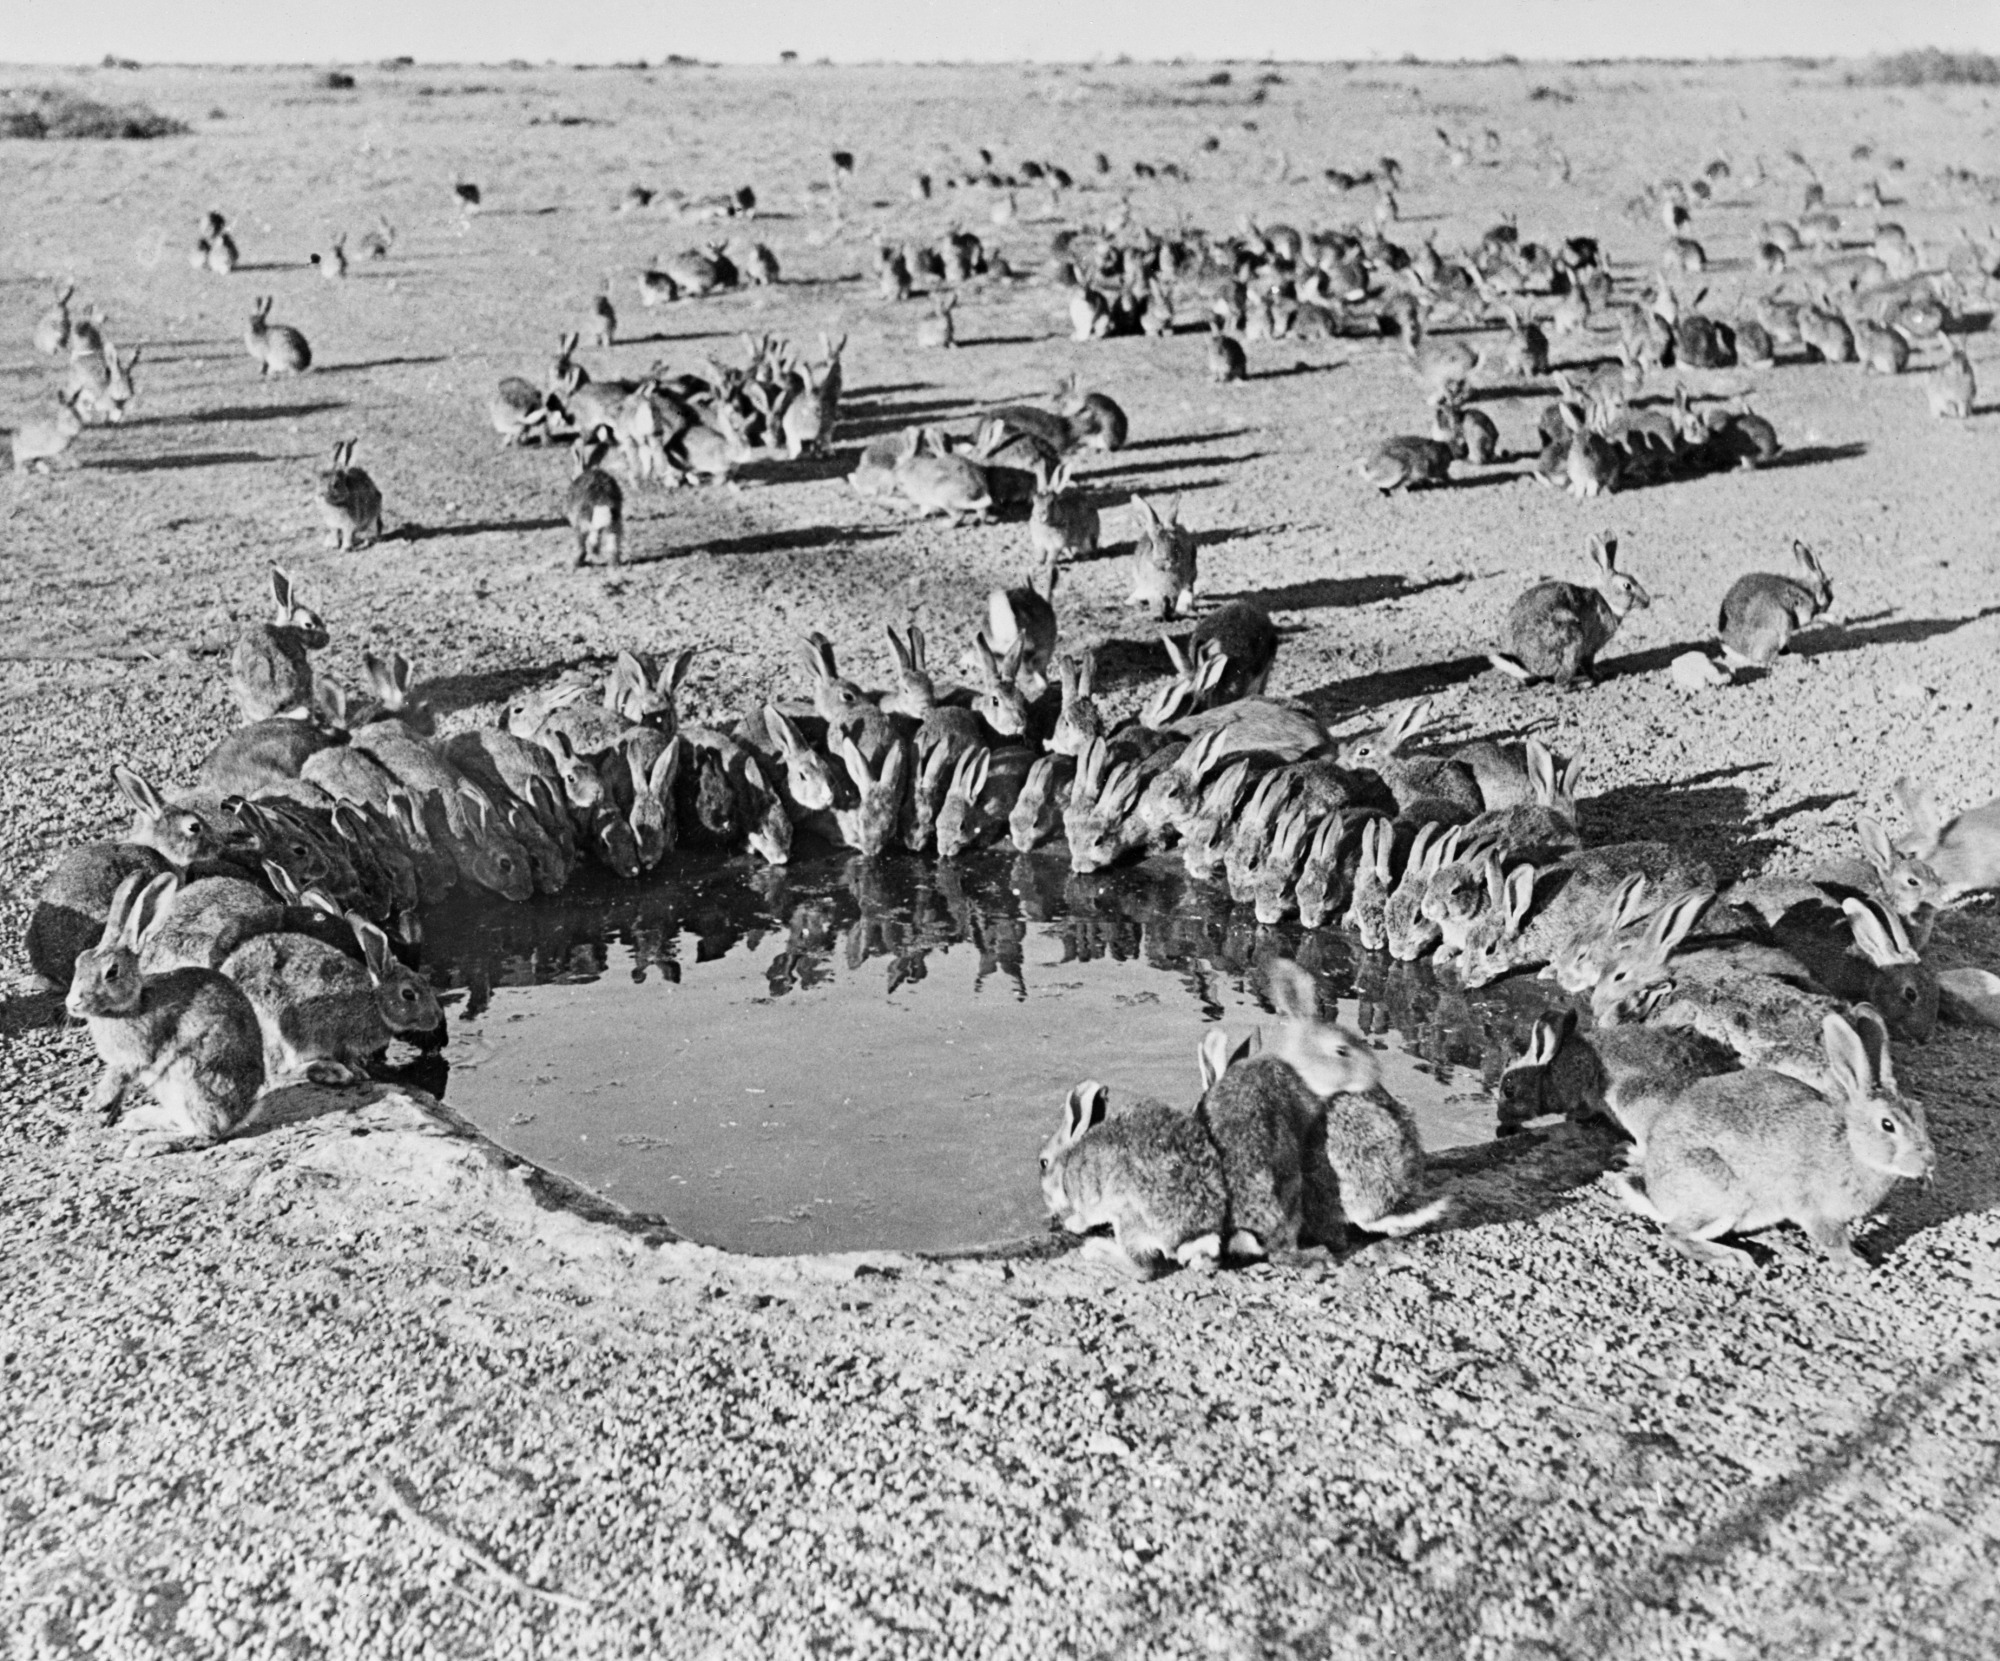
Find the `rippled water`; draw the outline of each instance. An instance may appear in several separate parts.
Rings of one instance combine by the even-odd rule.
[[[1379,1044],[1386,1085],[1413,1108],[1433,1150],[1492,1136],[1491,1084],[1546,998],[1532,980],[1466,994],[1436,985],[1426,969],[1357,953],[1337,930],[1267,929],[1168,861],[1077,879],[1061,855],[972,859],[949,867],[912,859],[748,869],[742,860],[678,865],[671,878],[635,885],[586,876],[561,896],[427,920],[425,968],[441,991],[454,987],[448,1099],[502,1144],[694,1239],[749,1252],[954,1248],[1016,1240],[1046,1230],[1035,1158],[1073,1082],[1092,1076],[1112,1086],[1114,1107],[1148,1093],[1191,1105],[1200,1090],[1195,1046],[1213,1021],[1240,1033],[1270,1018],[1259,961],[1290,954],[1316,971],[1345,1019]]]

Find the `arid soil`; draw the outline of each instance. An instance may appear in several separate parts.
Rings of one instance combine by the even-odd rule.
[[[1130,186],[1136,223],[1334,222],[1369,212],[1320,174],[1400,157],[1401,240],[1463,245],[1508,211],[1528,237],[1601,236],[1629,285],[1663,234],[1620,210],[1645,182],[1762,155],[1770,182],[1696,211],[1712,308],[1756,292],[1755,226],[1798,208],[1806,156],[1858,239],[1892,216],[1940,262],[1958,223],[1985,232],[1988,188],[1943,173],[1990,164],[1994,112],[1979,92],[1856,90],[1834,68],[1514,67],[1253,69],[929,70],[362,70],[354,93],[318,91],[309,72],[138,72],[83,78],[193,120],[193,136],[145,144],[0,144],[0,416],[45,403],[59,370],[27,343],[54,281],[70,278],[144,354],[132,421],[83,435],[71,470],[7,483],[0,547],[0,1627],[11,1655],[267,1655],[1986,1656],[1999,1618],[2000,1035],[1951,1027],[1896,1060],[1937,1141],[1937,1180],[1898,1190],[1858,1242],[1872,1269],[1842,1276],[1789,1228],[1760,1238],[1755,1275],[1731,1279],[1676,1259],[1602,1187],[1609,1135],[1530,1135],[1443,1164],[1463,1204],[1453,1228],[1302,1267],[1114,1284],[1064,1251],[1004,1261],[736,1260],[609,1218],[410,1099],[290,1096],[270,1128],[207,1153],[136,1162],[82,1111],[95,1060],[19,955],[31,898],[61,849],[119,825],[111,762],[177,783],[231,721],[223,657],[281,560],[333,624],[328,671],[353,681],[362,651],[400,645],[463,722],[566,666],[699,641],[692,704],[709,715],[794,679],[793,641],[818,626],[872,675],[883,622],[912,614],[955,657],[988,589],[1029,565],[1020,524],[943,528],[858,504],[831,463],[758,463],[739,492],[634,493],[626,570],[571,570],[561,451],[499,451],[480,406],[499,374],[536,377],[608,275],[630,343],[583,356],[605,372],[740,356],[740,331],[848,332],[845,457],[867,436],[1043,390],[1073,368],[1132,412],[1134,444],[1082,467],[1122,548],[1132,491],[1183,495],[1208,597],[1254,596],[1287,630],[1273,687],[1344,723],[1424,693],[1454,735],[1532,730],[1587,759],[1586,835],[1682,838],[1730,870],[1804,870],[1913,771],[1956,806],[2000,792],[2000,422],[1933,422],[1917,385],[1827,364],[1684,376],[1696,398],[1748,391],[1787,447],[1781,465],[1578,503],[1500,470],[1383,501],[1353,471],[1372,442],[1427,420],[1394,342],[1253,343],[1247,384],[1212,387],[1196,336],[1075,345],[1046,283],[986,282],[959,305],[961,351],[929,351],[865,278],[873,234],[934,235],[956,218],[1034,271],[1058,223],[1102,222],[1144,158],[1190,175]],[[1602,528],[1657,598],[1616,640],[1596,688],[1520,691],[1480,659],[1509,600],[1537,574],[1577,575]],[[1666,678],[1739,571],[1782,568],[1794,536],[1819,549],[1837,589],[1834,613],[1766,678],[1692,695]],[[721,235],[768,241],[785,267],[779,288],[643,312],[632,279],[647,259]],[[1065,164],[1092,187],[995,230],[983,189],[908,200],[911,173],[962,170],[978,147]],[[1115,643],[1121,708],[1136,699],[1150,642],[1112,556],[1071,570],[1060,597],[1069,639]],[[320,545],[312,474],[347,436],[387,493],[390,538],[350,554]],[[631,181],[701,193],[754,185],[760,217],[714,228],[610,210]],[[257,293],[313,341],[311,375],[261,382],[238,336]],[[384,213],[398,231],[393,257],[328,284],[304,260]],[[232,215],[246,266],[228,280],[190,271],[183,255],[209,207]],[[1990,903],[1940,928],[1939,960],[2000,966]],[[1544,392],[1485,401],[1511,451],[1527,449]],[[857,154],[838,218],[820,182],[835,146]],[[1432,129],[1501,141],[1453,171]],[[453,181],[480,183],[486,211],[462,223]],[[2000,387],[1981,304],[1971,358]],[[1874,177],[1890,206],[1844,207]]]

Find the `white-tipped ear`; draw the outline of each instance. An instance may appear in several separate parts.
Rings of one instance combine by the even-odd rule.
[[[1502,887],[1504,899],[1504,912],[1511,930],[1518,932],[1525,921],[1533,900],[1537,870],[1532,864],[1522,864],[1507,872]]]

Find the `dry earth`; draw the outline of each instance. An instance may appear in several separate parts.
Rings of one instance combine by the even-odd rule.
[[[1422,418],[1392,344],[1254,345],[1248,385],[1211,388],[1197,338],[1071,345],[1045,285],[990,285],[960,307],[965,350],[928,354],[864,281],[870,233],[985,224],[986,199],[908,203],[908,175],[970,153],[1182,161],[1192,178],[1133,190],[1142,220],[1326,222],[1356,211],[1317,182],[1323,166],[1403,158],[1405,235],[1459,244],[1511,209],[1531,237],[1594,232],[1626,263],[1651,260],[1660,233],[1618,212],[1643,181],[1762,152],[1775,183],[1697,217],[1728,300],[1761,216],[1797,208],[1799,148],[1842,199],[1874,174],[1931,249],[1992,210],[1939,171],[1993,155],[1992,101],[1974,91],[1855,91],[1833,69],[1734,68],[1284,69],[1281,84],[1203,87],[1201,70],[369,71],[354,94],[318,92],[305,71],[86,76],[194,120],[195,136],[150,144],[0,145],[0,405],[39,403],[53,372],[26,344],[51,280],[71,275],[145,354],[134,421],[84,436],[77,470],[10,482],[0,523],[0,961],[15,974],[28,901],[59,850],[116,824],[109,762],[181,778],[229,721],[219,656],[278,558],[300,571],[337,630],[332,669],[351,678],[363,648],[405,646],[461,719],[489,718],[513,689],[622,646],[704,642],[693,702],[718,712],[789,674],[788,642],[819,625],[863,661],[888,614],[962,642],[983,589],[1026,564],[1020,526],[942,530],[859,508],[829,467],[762,466],[744,491],[640,498],[624,573],[569,570],[558,454],[497,451],[477,406],[499,373],[536,374],[607,272],[634,339],[593,365],[734,354],[736,331],[850,332],[847,441],[1040,388],[1072,365],[1133,412],[1135,446],[1087,468],[1109,504],[1135,489],[1184,492],[1209,596],[1256,595],[1289,630],[1276,686],[1341,719],[1425,691],[1460,732],[1538,729],[1589,758],[1588,833],[1680,835],[1732,868],[1802,868],[1912,768],[1958,804],[1999,790],[1996,416],[1933,423],[1917,387],[1829,365],[1687,378],[1698,395],[1749,386],[1787,444],[1787,465],[1578,504],[1528,483],[1486,482],[1381,502],[1352,473],[1363,446]],[[2000,1276],[2000,1037],[1952,1029],[1898,1059],[1939,1145],[1937,1182],[1897,1192],[1861,1242],[1875,1268],[1844,1280],[1780,1230],[1744,1282],[1675,1260],[1599,1186],[1609,1141],[1571,1133],[1521,1139],[1457,1164],[1461,1227],[1304,1269],[1109,1286],[1068,1255],[984,1263],[737,1260],[577,1215],[556,1190],[405,1097],[357,1108],[298,1098],[296,1120],[204,1155],[134,1163],[82,1115],[90,1046],[20,980],[0,1008],[0,1631],[15,1655],[805,1654],[1984,1657],[2000,1617]],[[1611,527],[1659,602],[1617,641],[1606,683],[1568,696],[1512,689],[1476,661],[1508,599],[1535,573],[1574,573],[1593,530]],[[1664,676],[1740,569],[1775,566],[1802,535],[1835,573],[1837,618],[1765,680],[1691,697]],[[788,280],[778,290],[642,313],[631,275],[702,231],[608,209],[630,179],[705,191],[754,183]],[[392,540],[350,555],[318,546],[311,474],[349,434],[388,493]],[[1114,559],[1074,570],[1063,625],[1078,640],[1141,640]],[[314,341],[310,377],[260,383],[237,338],[255,292]],[[402,232],[394,259],[336,287],[301,264],[338,227],[358,235],[383,210]],[[203,209],[234,214],[247,268],[229,281],[190,273],[181,256]],[[842,233],[806,186],[837,143],[861,157]],[[1447,172],[1435,126],[1502,135],[1493,163]],[[2000,962],[1990,906],[1943,931],[1948,953]],[[1023,195],[1033,221],[996,234],[1019,264],[1039,262],[1046,199]],[[448,191],[455,174],[481,182],[490,210],[461,235]],[[1538,399],[1488,403],[1518,450]],[[1969,340],[1983,379],[2000,386],[1989,334]],[[1573,161],[1567,186],[1535,158],[1553,143]]]

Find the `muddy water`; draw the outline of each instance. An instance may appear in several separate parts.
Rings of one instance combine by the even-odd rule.
[[[992,856],[947,867],[918,861],[838,862],[749,871],[741,860],[678,866],[673,879],[636,886],[586,879],[560,897],[430,921],[424,967],[452,1004],[448,1099],[504,1145],[698,1241],[750,1252],[951,1248],[1006,1242],[1046,1230],[1035,1158],[1072,1083],[1093,1076],[1112,1086],[1113,1108],[1147,1094],[1191,1104],[1200,1090],[1195,1047],[1212,1022],[1238,1033],[1270,1020],[1259,961],[1291,954],[1318,972],[1329,1007],[1379,1045],[1386,1086],[1414,1109],[1432,1150],[1492,1136],[1491,1084],[1544,1001],[1532,981],[1466,995],[1437,986],[1426,970],[1356,953],[1337,930],[1261,929],[1214,888],[1189,882],[1174,862],[1075,879],[1061,857]]]

